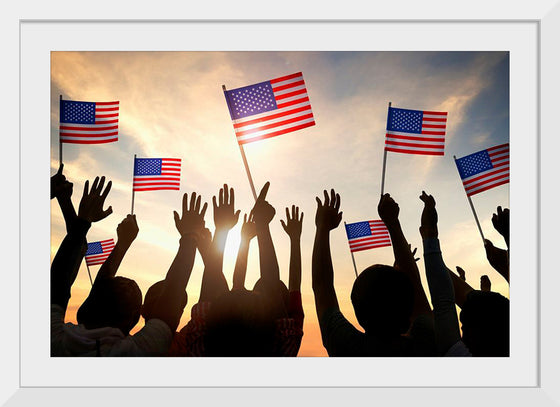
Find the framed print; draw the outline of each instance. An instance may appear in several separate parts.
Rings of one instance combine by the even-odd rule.
[[[555,42],[560,15],[560,4],[552,2],[508,10],[507,16],[496,18],[499,6],[476,6],[466,18],[459,10],[432,14],[422,10],[400,12],[391,4],[366,14],[338,19],[321,12],[314,19],[294,20],[285,15],[271,21],[256,13],[246,18],[239,10],[210,19],[206,5],[185,21],[133,11],[129,20],[112,21],[96,15],[92,19],[45,10],[42,19],[28,19],[23,10],[10,12],[11,60],[20,62],[12,75],[21,79],[6,107],[19,121],[19,146],[10,138],[6,151],[19,151],[19,187],[10,176],[9,189],[21,191],[19,205],[20,223],[9,224],[20,237],[19,250],[7,241],[15,256],[6,279],[10,294],[5,299],[5,309],[19,309],[6,324],[19,332],[5,339],[8,378],[1,394],[7,405],[30,404],[33,400],[96,404],[115,398],[147,405],[168,397],[205,403],[224,402],[239,394],[239,402],[254,404],[269,397],[274,404],[287,397],[310,397],[321,402],[345,403],[376,398],[398,406],[424,397],[434,404],[496,402],[521,402],[556,406],[560,398],[553,381],[557,361],[554,289],[558,280],[552,259],[557,221],[552,211],[555,200],[553,158],[557,142],[553,124],[559,60]],[[45,268],[62,236],[47,201],[46,171],[53,175],[58,159],[57,93],[78,100],[90,91],[102,95],[118,94],[127,83],[137,91],[134,101],[120,102],[119,141],[130,136],[127,154],[136,149],[170,153],[162,143],[162,134],[173,131],[175,148],[184,152],[180,192],[165,191],[161,197],[136,194],[135,213],[149,213],[150,206],[159,205],[168,218],[160,228],[174,227],[171,213],[178,208],[182,192],[199,188],[207,202],[225,180],[231,179],[243,212],[250,208],[252,196],[225,103],[221,84],[233,89],[299,71],[303,72],[316,125],[289,139],[290,149],[301,149],[301,157],[281,144],[281,136],[246,146],[245,153],[257,188],[270,179],[271,197],[277,200],[275,227],[289,202],[279,191],[300,188],[289,183],[307,173],[304,209],[302,297],[309,333],[296,359],[156,358],[50,358],[50,328],[47,312],[49,276]],[[510,296],[510,356],[506,358],[328,358],[322,346],[313,303],[310,272],[315,196],[321,194],[320,183],[330,180],[342,191],[342,206],[358,212],[367,203],[376,209],[380,181],[386,103],[413,100],[420,85],[407,80],[406,73],[413,71],[433,86],[435,96],[425,109],[449,108],[449,119],[464,124],[450,132],[449,141],[472,130],[473,136],[489,140],[503,128],[511,147],[511,181],[503,190],[491,192],[513,210],[511,284],[501,288],[497,277],[491,277],[494,288]],[[465,103],[482,94],[488,100],[503,91],[508,104],[506,117],[486,112],[493,129],[485,132],[467,118]],[[69,167],[87,178],[106,170],[92,151],[64,145]],[[113,210],[119,216],[128,214],[133,164],[129,174],[109,173],[122,184],[115,182]],[[353,272],[350,254],[346,245],[344,263],[335,263],[335,280],[341,284],[340,302],[351,313],[349,298]],[[422,245],[418,232],[420,208],[402,188],[401,214],[417,218],[405,229],[415,247]],[[413,163],[388,155],[386,190],[396,189],[401,162],[417,181]],[[147,228],[161,243],[163,274],[167,270],[177,244],[151,224]],[[451,204],[464,206],[467,211],[460,230],[482,245],[464,194]],[[491,212],[500,202],[472,199],[482,214],[482,228],[489,234]],[[446,159],[469,154],[468,147],[446,142]],[[198,159],[193,145],[220,158],[220,166]],[[272,155],[303,163],[267,168],[267,161]],[[442,176],[446,189],[463,187],[455,171]],[[456,88],[456,98],[437,103],[438,88]],[[346,197],[362,185],[371,190],[362,203]],[[133,113],[143,103],[154,103],[154,114],[148,118]],[[206,174],[217,177],[208,191],[195,180]],[[399,67],[403,63],[393,101],[389,84]],[[105,80],[103,90],[91,85],[111,72],[125,72]],[[321,154],[340,152],[340,162],[321,160]],[[206,93],[192,102],[182,89]],[[107,228],[94,231],[113,235],[119,218]],[[287,239],[276,243],[279,253],[287,253]],[[333,88],[340,98],[331,104],[325,102]],[[370,260],[356,255],[355,260],[362,270]],[[466,254],[450,247],[448,253],[465,260]],[[385,97],[381,109],[370,102],[380,95]],[[222,135],[205,148],[207,134]],[[189,103],[199,106],[201,113],[180,107]],[[347,245],[343,231],[332,242]],[[202,90],[200,77],[216,85]],[[117,19],[126,9],[112,4]],[[391,256],[391,248],[382,248],[378,256]],[[344,181],[337,181],[330,171],[345,175]],[[347,84],[341,77],[365,78]],[[167,99],[181,101],[174,106],[164,104]],[[73,191],[81,191],[83,183],[77,181]],[[302,18],[311,18],[313,10],[307,9]],[[366,163],[353,169],[352,160]],[[350,283],[338,276],[347,272]],[[437,184],[421,179],[438,191]],[[447,235],[460,240],[461,233]],[[12,102],[18,93],[20,104]],[[447,214],[442,208],[441,223]]]

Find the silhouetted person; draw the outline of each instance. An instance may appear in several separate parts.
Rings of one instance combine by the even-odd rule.
[[[384,195],[380,203],[379,213],[389,229],[394,245],[395,261],[399,268],[383,265],[374,265],[367,268],[357,277],[352,290],[351,298],[356,316],[365,333],[359,331],[341,314],[334,286],[334,273],[330,250],[330,231],[338,227],[342,218],[340,207],[340,196],[331,189],[330,197],[325,189],[324,194],[324,204],[317,196],[316,232],[312,258],[312,285],[315,296],[316,309],[322,336],[323,344],[330,356],[432,356],[435,351],[433,327],[430,315],[431,311],[427,302],[415,297],[416,283],[411,278],[417,263],[403,235],[398,222],[398,207],[388,195]],[[417,316],[411,325],[411,317],[415,312]]]
[[[483,291],[491,291],[491,282],[488,276],[486,275],[482,275],[480,279],[480,290]]]
[[[447,356],[509,356],[509,300],[497,293],[475,290],[448,269],[443,261],[439,244],[437,223],[438,219],[434,198],[423,191],[420,197],[424,204],[421,220],[420,232],[423,239],[425,268],[432,301],[437,344],[439,354]],[[456,302],[462,309],[460,315],[463,333],[461,337],[455,306],[456,301],[455,297],[454,286],[458,288],[461,298]]]
[[[464,269],[458,266],[456,266],[456,269],[458,273],[461,280],[466,281],[466,275]]]
[[[497,206],[497,213],[493,214],[492,221],[494,227],[503,237],[507,246],[507,250],[502,249],[495,247],[489,239],[484,239],[484,245],[488,261],[493,268],[509,282],[509,209],[502,210],[502,206]]]

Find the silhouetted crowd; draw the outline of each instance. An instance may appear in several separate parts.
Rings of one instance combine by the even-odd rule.
[[[87,233],[93,222],[101,221],[112,213],[112,208],[103,209],[112,183],[96,176],[92,184],[86,180],[77,213],[72,203],[73,184],[65,178],[62,164],[57,173],[51,177],[51,199],[57,199],[66,224],[66,234],[51,264],[51,356],[297,356],[302,341],[304,316],[301,297],[301,236],[303,215],[295,205],[286,209],[286,220],[280,221],[291,242],[288,287],[280,278],[280,271],[269,226],[277,211],[266,199],[270,183],[264,185],[251,211],[243,217],[240,245],[230,289],[222,270],[224,250],[228,234],[239,221],[240,211],[235,209],[234,189],[225,184],[212,200],[215,229],[213,233],[204,225],[207,206],[196,192],[183,195],[181,213],[173,213],[179,237],[179,248],[164,278],[151,286],[144,296],[135,280],[116,275],[120,264],[139,232],[135,215],[127,215],[117,227],[117,243],[98,271],[88,296],[77,312],[77,324],[64,322],[72,287],[87,249]],[[340,196],[332,189],[325,192],[322,200],[317,196],[316,231],[312,255],[312,285],[323,345],[330,356],[509,356],[509,299],[493,291],[488,276],[482,276],[479,291],[466,282],[465,271],[459,266],[455,275],[444,263],[438,237],[438,220],[435,198],[422,191],[420,198],[424,204],[420,220],[420,233],[423,240],[423,256],[431,303],[424,292],[415,256],[403,233],[399,220],[399,206],[389,194],[382,195],[377,210],[389,232],[395,259],[393,265],[374,264],[359,273],[352,288],[351,299],[358,322],[365,332],[358,330],[341,314],[334,285],[334,272],[330,248],[330,231],[339,227],[342,217]],[[492,218],[493,226],[505,239],[507,250],[497,248],[488,240],[484,240],[488,263],[509,282],[509,210],[498,207]],[[190,321],[179,329],[180,320],[188,301],[186,289],[193,267],[197,249],[204,263],[199,302],[192,307]],[[258,244],[260,277],[251,290],[244,288],[250,242],[255,236]],[[133,335],[129,334],[142,315],[145,325]],[[456,306],[461,310],[458,318]]]

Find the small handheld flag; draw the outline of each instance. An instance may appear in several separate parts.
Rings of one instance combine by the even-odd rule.
[[[233,124],[237,140],[240,145],[284,134],[315,125],[315,123],[302,73],[298,72],[290,75],[243,87],[230,90],[224,90],[225,97]]]
[[[471,196],[503,184],[509,183],[509,143],[496,146],[465,156],[455,160],[456,165],[467,195]]]
[[[59,134],[61,143],[90,144],[97,144],[114,142],[118,141],[118,129],[119,101],[107,102],[89,102],[65,100],[60,99],[60,113]]]
[[[346,224],[345,223],[346,232],[351,252],[354,252],[371,249],[380,247],[391,246],[391,241],[389,233],[385,225],[382,220],[372,220]]]
[[[85,255],[86,264],[87,266],[98,265],[103,264],[110,254],[114,248],[115,244],[113,239],[108,239],[101,241],[88,243],[88,247],[87,251]]]
[[[444,155],[444,151],[447,117],[447,112],[425,111],[405,109],[389,107],[388,113],[385,144],[385,150],[388,151],[409,154],[434,155]]]
[[[171,190],[180,190],[181,159],[173,158],[135,158],[133,182],[133,191]]]

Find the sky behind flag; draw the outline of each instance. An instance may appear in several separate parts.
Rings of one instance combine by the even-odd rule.
[[[311,284],[311,254],[314,234],[315,196],[321,197],[323,189],[334,188],[340,195],[344,221],[349,224],[377,217],[387,119],[387,105],[448,112],[444,156],[388,154],[385,188],[400,206],[400,218],[406,238],[422,255],[422,243],[418,230],[423,203],[418,199],[423,189],[437,200],[440,239],[445,262],[452,271],[459,265],[467,272],[467,282],[478,289],[481,274],[489,275],[494,290],[509,296],[507,284],[487,263],[482,243],[453,159],[509,142],[509,57],[507,52],[53,52],[51,69],[51,175],[58,169],[59,97],[77,100],[119,100],[119,142],[94,146],[66,145],[64,152],[64,173],[74,185],[73,203],[77,207],[85,180],[103,174],[114,183],[106,203],[113,206],[113,215],[91,227],[87,240],[94,241],[116,236],[116,227],[130,211],[132,161],[133,156],[182,158],[183,179],[180,190],[146,194],[134,205],[140,232],[123,261],[117,274],[136,279],[143,293],[155,282],[163,279],[177,251],[179,237],[174,224],[172,211],[180,209],[182,193],[197,191],[208,204],[224,183],[235,188],[236,207],[248,214],[254,201],[240,155],[238,144],[221,85],[234,89],[303,71],[316,125],[279,137],[243,145],[257,190],[267,181],[272,182],[266,199],[277,209],[271,228],[283,280],[287,282],[289,262],[289,239],[279,224],[285,209],[295,203],[304,213],[302,240],[302,294],[305,318],[301,356],[325,356],[318,327]],[[350,303],[350,293],[355,276],[343,223],[331,233],[336,292],[344,315],[359,328]],[[509,185],[503,185],[472,197],[485,235],[498,247],[506,246],[492,226],[491,217],[497,206],[509,207]],[[358,272],[372,264],[394,264],[391,246],[354,253]],[[72,291],[68,320],[72,320],[91,286],[84,263]],[[188,288],[189,301],[181,321],[181,327],[189,320],[191,307],[198,301],[203,264],[198,254]],[[224,259],[224,273],[231,284],[241,222],[229,234]],[[56,202],[52,202],[51,257],[55,254],[65,234],[64,222]],[[246,286],[251,288],[258,278],[258,250],[255,242],[251,243]],[[213,230],[212,210],[206,211],[206,226]],[[418,262],[423,282],[427,289],[422,261]]]

